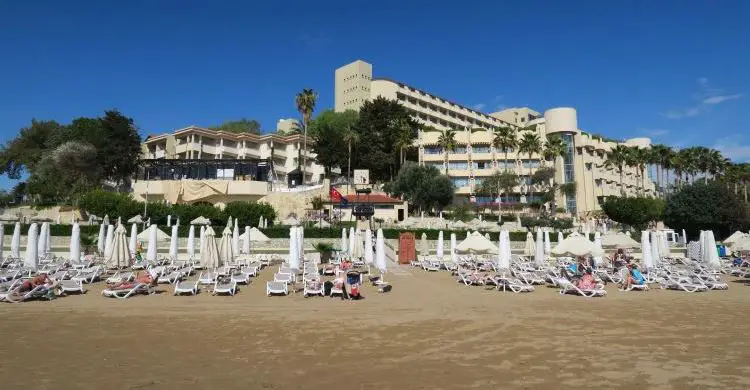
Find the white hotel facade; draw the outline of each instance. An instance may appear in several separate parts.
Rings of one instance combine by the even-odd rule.
[[[492,145],[494,131],[502,127],[518,128],[518,140],[526,132],[535,132],[544,144],[547,135],[558,134],[567,146],[565,158],[557,158],[554,163],[556,184],[576,182],[576,195],[568,196],[557,194],[556,204],[572,213],[582,215],[600,210],[600,204],[607,196],[620,196],[620,175],[616,168],[605,166],[606,153],[619,144],[650,148],[650,138],[635,138],[619,142],[609,141],[579,129],[576,109],[567,107],[551,108],[542,113],[526,107],[512,108],[488,114],[461,105],[401,82],[383,78],[373,78],[371,64],[358,60],[335,70],[335,111],[358,110],[367,101],[380,96],[398,101],[422,124],[441,130],[455,129],[458,147],[447,155],[448,174],[457,188],[456,195],[480,203],[490,203],[493,199],[476,195],[476,191],[481,185],[483,179],[504,168],[506,162],[522,178],[522,182],[511,195],[503,194],[503,202],[532,202],[539,197],[536,188],[530,184],[530,175],[544,164],[541,156],[520,154],[515,150],[509,152],[507,162],[503,151],[495,149]],[[440,133],[420,131],[416,142],[419,152],[419,163],[438,167],[442,172],[446,169],[446,154],[437,144]],[[627,194],[634,195],[641,190],[642,181],[645,194],[655,194],[655,188],[646,171],[625,167],[623,183]],[[532,193],[530,200],[525,194]]]

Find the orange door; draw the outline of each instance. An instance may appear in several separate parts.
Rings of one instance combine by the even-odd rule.
[[[409,264],[411,261],[416,260],[416,253],[414,233],[406,232],[404,233],[400,233],[399,238],[399,264]]]

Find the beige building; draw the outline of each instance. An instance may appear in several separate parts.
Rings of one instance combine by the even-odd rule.
[[[212,130],[195,126],[191,126],[165,134],[148,136],[142,144],[142,157],[146,168],[133,183],[133,192],[136,199],[153,201],[166,200],[172,203],[189,203],[203,201],[220,205],[233,201],[258,200],[276,187],[285,187],[290,181],[299,186],[299,179],[288,179],[288,175],[299,168],[303,136],[299,134],[267,134],[235,133]],[[324,171],[322,166],[315,164],[315,153],[308,153],[306,176],[306,184],[321,184]]]
[[[556,171],[555,184],[576,183],[576,195],[566,196],[557,194],[556,205],[578,215],[600,210],[600,204],[607,196],[620,196],[620,176],[616,168],[605,166],[606,153],[620,143],[630,146],[650,147],[650,139],[639,138],[618,142],[592,135],[578,128],[576,110],[572,108],[554,108],[541,113],[527,107],[511,108],[489,114],[480,112],[400,82],[382,78],[372,78],[372,65],[359,60],[335,70],[335,111],[357,110],[368,100],[380,96],[399,101],[421,124],[439,131],[420,131],[417,142],[420,163],[438,167],[442,171],[447,171],[457,189],[457,195],[478,203],[492,204],[496,199],[476,194],[484,178],[507,167],[521,176],[522,184],[511,194],[504,194],[501,201],[513,203],[528,203],[540,200],[543,189],[532,185],[530,177],[538,169],[546,165],[554,167]],[[517,150],[510,151],[506,162],[504,152],[492,146],[495,131],[503,126],[517,129],[519,140],[525,132],[535,133],[544,144],[548,134],[558,134],[568,147],[567,156],[546,163],[539,155],[518,154]],[[623,177],[623,186],[627,194],[634,195],[641,191],[648,195],[655,193],[655,186],[646,173],[633,168],[626,168]],[[446,154],[436,143],[443,129],[455,129],[458,148]]]

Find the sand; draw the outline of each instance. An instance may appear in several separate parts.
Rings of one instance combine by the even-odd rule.
[[[750,338],[746,329],[750,320],[750,286],[731,282],[729,290],[694,294],[672,291],[618,292],[613,284],[608,286],[609,295],[601,300],[559,295],[555,289],[540,287],[533,293],[521,295],[456,284],[447,273],[430,273],[401,267],[387,278],[395,287],[390,294],[377,294],[371,286],[364,289],[366,300],[354,302],[328,298],[303,298],[301,294],[265,298],[265,281],[272,277],[273,269],[267,269],[235,297],[219,297],[204,293],[194,297],[173,297],[167,285],[159,288],[169,293],[118,300],[101,297],[102,283],[91,286],[88,295],[63,297],[55,301],[0,305],[1,357],[0,382],[3,389],[382,389],[711,389],[750,388]]]

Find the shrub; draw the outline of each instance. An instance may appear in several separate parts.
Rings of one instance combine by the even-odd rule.
[[[602,209],[608,218],[619,223],[634,227],[637,230],[645,230],[649,223],[661,220],[664,214],[665,207],[665,203],[662,199],[648,198],[637,198],[609,197],[602,205]]]
[[[725,238],[736,230],[747,231],[750,227],[750,212],[746,203],[720,183],[711,181],[707,184],[700,182],[684,187],[678,192],[669,197],[664,213],[664,220],[665,224],[675,229],[685,229],[688,236],[696,238],[701,230],[713,230],[717,240]]]
[[[240,226],[250,225],[251,226],[257,226],[260,217],[262,216],[270,222],[276,218],[276,213],[272,206],[266,203],[260,202],[255,203],[243,202],[232,202],[227,204],[223,212],[226,217],[232,216],[238,219]]]

